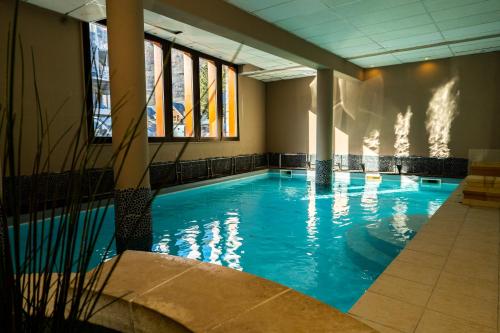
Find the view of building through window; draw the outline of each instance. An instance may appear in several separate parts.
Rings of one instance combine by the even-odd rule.
[[[169,71],[164,68],[163,59],[164,55],[163,50],[169,44],[153,37],[146,37],[144,43],[145,53],[146,106],[148,137],[179,138],[195,137],[200,138],[238,138],[237,72],[235,67],[215,59],[207,59],[193,51],[176,48],[171,49]],[[90,54],[93,104],[92,113],[94,137],[112,137],[112,132],[110,78],[108,58],[108,48],[107,29],[105,25],[98,23],[89,23]],[[166,84],[163,75],[164,71],[171,74],[171,96],[167,87],[170,83]],[[194,82],[195,70],[198,70],[199,80]],[[217,80],[218,75],[221,80],[220,85]],[[193,66],[198,61],[197,69]],[[194,92],[199,90],[199,97]],[[173,127],[166,128],[166,123]]]
[[[171,49],[172,76],[172,107],[173,129],[173,137],[190,137],[194,136],[194,123],[193,100],[193,80],[192,76],[193,72],[193,62],[190,54],[186,52],[175,49]]]
[[[217,137],[217,80],[216,75],[217,71],[215,62],[203,58],[199,58],[199,74],[200,96],[200,117],[201,137]]]
[[[102,137],[111,137],[111,107],[109,81],[108,50],[107,32],[105,27],[101,25],[91,23],[89,26],[90,46],[91,54],[90,56],[92,61],[91,68],[92,85],[93,107],[94,113],[93,117],[94,131],[95,136]]]
[[[111,116],[111,103],[109,81],[109,74],[108,51],[107,28],[101,24],[89,23],[89,30],[92,68],[91,70],[92,82],[94,136],[98,137],[112,137]],[[145,59],[146,81],[146,90],[148,125],[148,137],[165,136],[164,115],[163,105],[164,105],[162,70],[163,72],[163,52],[160,44],[145,39]]]
[[[160,43],[145,40],[145,58],[146,80],[146,89],[148,129],[148,137],[160,137],[165,136],[164,101],[163,72],[163,51]]]
[[[237,130],[238,132],[237,123],[238,125],[237,114],[237,99],[236,82],[237,78],[235,69],[226,65],[222,65],[222,101],[223,123],[223,137],[237,137],[238,135]]]

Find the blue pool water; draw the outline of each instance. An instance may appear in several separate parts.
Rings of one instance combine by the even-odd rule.
[[[421,185],[418,178],[390,176],[383,176],[383,182],[367,181],[361,174],[336,173],[332,192],[315,188],[313,174],[294,174],[292,178],[273,173],[259,175],[159,196],[153,201],[154,241],[153,251],[162,252],[218,264],[258,275],[293,288],[344,311],[349,309],[404,246],[458,185],[458,181],[444,179],[441,185]],[[108,236],[114,232],[113,211],[112,207],[108,212],[96,255],[103,253]]]

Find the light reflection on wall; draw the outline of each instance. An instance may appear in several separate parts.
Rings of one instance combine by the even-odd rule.
[[[316,151],[316,114],[309,110],[308,113],[308,154],[310,155],[314,155],[315,157]]]
[[[224,223],[225,225],[227,235],[226,246],[226,252],[223,259],[227,264],[228,267],[241,271],[243,269],[240,264],[240,260],[241,256],[239,255],[237,250],[242,246],[242,242],[243,238],[239,236],[239,225],[240,221],[239,216],[237,212],[231,212],[226,214],[230,215]]]
[[[380,134],[379,130],[371,130],[369,134],[363,138],[363,162],[367,170],[378,171],[379,167],[378,159],[380,146]]]
[[[431,99],[426,113],[427,117],[426,124],[426,128],[429,135],[428,140],[431,157],[446,158],[450,156],[450,151],[448,146],[450,139],[450,133],[452,122],[457,114],[457,101],[459,94],[455,87],[458,80],[456,77],[451,80],[437,89],[434,93]]]
[[[394,146],[395,150],[395,157],[405,157],[409,156],[409,151],[410,145],[408,136],[410,131],[410,121],[413,114],[409,105],[405,114],[403,115],[401,112],[397,114],[396,122],[394,127],[395,133],[395,138],[396,138]]]

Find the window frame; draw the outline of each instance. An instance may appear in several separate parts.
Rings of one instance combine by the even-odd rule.
[[[240,134],[239,91],[238,76],[239,70],[238,66],[232,63],[169,41],[145,32],[144,39],[161,44],[163,52],[164,70],[163,75],[165,136],[157,137],[148,137],[148,143],[163,142],[184,142],[188,141],[197,142],[240,141]],[[173,105],[171,49],[176,49],[190,54],[192,58],[193,64],[192,68],[193,88],[194,136],[190,137],[174,137],[173,132]],[[216,96],[217,100],[217,137],[201,137],[200,110],[199,57],[213,61],[216,65],[217,92]],[[229,137],[224,137],[223,126],[222,73],[222,64],[234,69],[236,74],[236,88],[237,136]],[[86,110],[88,134],[89,142],[93,144],[106,143],[112,143],[112,137],[99,137],[94,135],[93,110],[93,97],[91,75],[92,64],[91,60],[90,33],[89,23],[82,22],[84,72],[87,81],[85,89],[86,93]],[[106,20],[102,20],[94,23],[106,26]]]

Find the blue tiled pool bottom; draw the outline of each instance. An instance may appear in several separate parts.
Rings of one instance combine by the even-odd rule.
[[[447,198],[459,183],[455,180],[443,179],[441,184],[422,185],[418,177],[383,176],[382,182],[366,180],[362,174],[336,173],[332,192],[314,188],[314,173],[304,174],[295,174],[291,177],[277,173],[266,173],[245,178],[158,196],[153,203],[154,239],[153,251],[167,253],[213,263],[252,273],[293,288],[344,311],[350,308],[419,229]],[[98,243],[95,260],[104,252],[105,245],[114,230],[114,214],[112,206],[106,214],[106,221]]]

